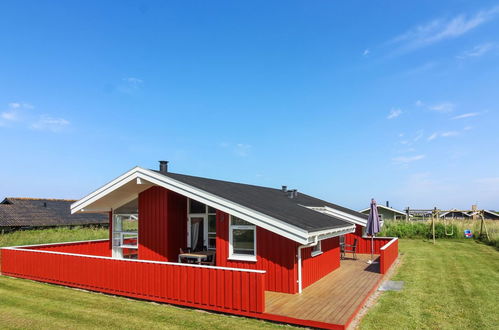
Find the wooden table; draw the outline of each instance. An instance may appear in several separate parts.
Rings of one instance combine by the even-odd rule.
[[[197,252],[185,253],[179,254],[178,258],[178,262],[181,263],[182,258],[194,260],[200,265],[201,261],[205,260],[210,256],[214,256],[215,252],[213,251],[199,251]]]

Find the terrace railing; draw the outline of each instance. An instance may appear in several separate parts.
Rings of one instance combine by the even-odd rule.
[[[264,312],[264,281],[265,271],[198,265],[126,259],[119,259],[97,255],[110,253],[108,240],[33,246],[1,248],[1,271],[3,275],[23,278],[125,296],[231,313],[251,315]]]

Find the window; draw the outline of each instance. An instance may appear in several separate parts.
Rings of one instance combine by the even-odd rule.
[[[316,245],[312,247],[311,256],[314,257],[323,253],[322,250],[321,245],[321,241],[318,241]]]
[[[252,224],[236,217],[232,216],[229,231],[229,238],[230,242],[229,247],[229,259],[243,260],[250,261],[256,261],[256,227]]]
[[[189,198],[188,203],[188,209],[189,211],[187,227],[188,237],[188,246],[194,251],[199,251],[205,249],[212,250],[216,250],[216,209],[195,200]]]
[[[190,199],[189,208],[189,213],[193,214],[201,214],[206,213],[206,205],[195,200]]]
[[[133,258],[136,254],[136,250],[138,247],[138,214],[114,214],[112,230],[113,230],[113,257],[118,258]]]
[[[208,244],[207,248],[210,250],[215,250],[216,248],[216,215],[214,214],[209,214],[208,217]]]

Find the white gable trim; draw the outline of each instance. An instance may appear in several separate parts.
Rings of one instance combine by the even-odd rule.
[[[407,214],[403,212],[393,208],[378,204],[377,203],[377,207],[379,207],[393,212],[396,213],[400,214],[405,216]],[[370,208],[367,208],[360,211],[358,212],[362,213],[370,210]]]
[[[304,206],[308,208],[327,215],[335,217],[353,224],[360,225],[365,227],[367,224],[367,220],[336,209],[326,206],[320,207],[316,207]]]
[[[203,203],[219,210],[235,216],[282,236],[288,238],[301,244],[307,244],[310,238],[314,234],[307,231],[251,209],[202,190],[191,186],[153,171],[138,167],[136,167],[129,171],[71,205],[71,213],[81,212],[87,207],[96,201],[127,183],[138,178],[162,187]],[[329,233],[338,232],[338,229],[330,229]],[[342,229],[349,230],[350,225]]]

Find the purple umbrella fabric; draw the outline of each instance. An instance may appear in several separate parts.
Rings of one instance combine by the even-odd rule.
[[[366,234],[370,236],[371,236],[371,258],[370,263],[374,262],[373,261],[374,247],[374,237],[380,230],[380,226],[379,219],[376,202],[374,199],[371,199],[370,211],[366,227]]]
[[[372,236],[376,235],[380,230],[379,216],[378,214],[376,202],[373,198],[371,201],[369,217],[368,218],[366,229],[366,234]]]

